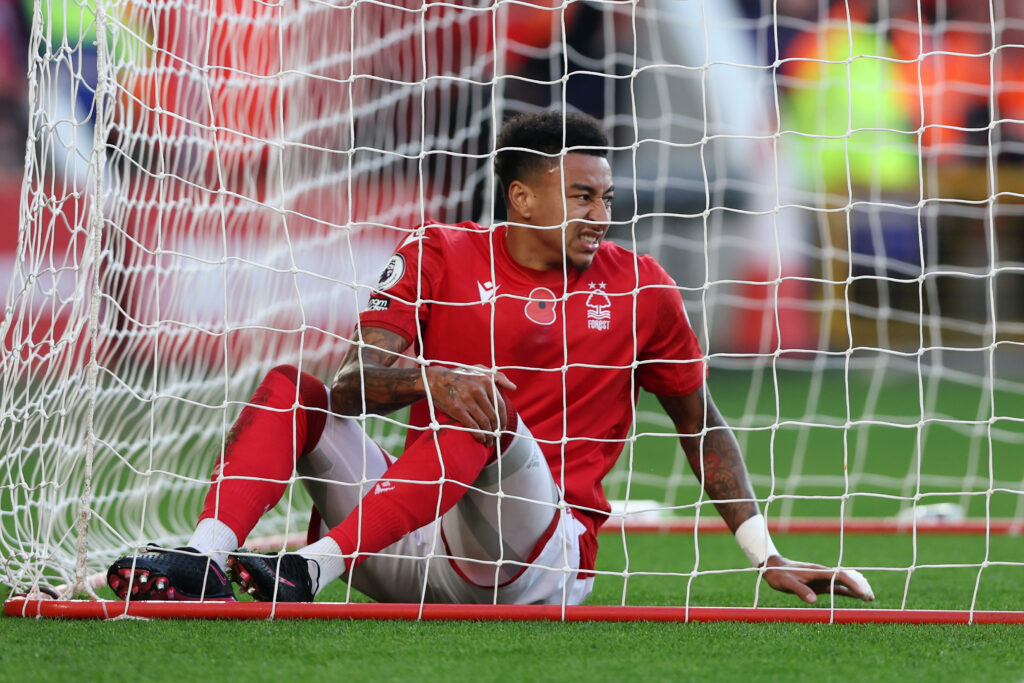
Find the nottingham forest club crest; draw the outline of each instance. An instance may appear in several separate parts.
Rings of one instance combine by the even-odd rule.
[[[587,310],[587,320],[589,329],[601,330],[608,330],[610,326],[611,313],[610,312],[611,302],[605,292],[606,284],[605,282],[596,283],[591,281],[589,284],[590,292],[585,302]]]

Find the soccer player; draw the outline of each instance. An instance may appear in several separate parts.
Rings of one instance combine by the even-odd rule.
[[[329,389],[319,379],[286,365],[267,374],[230,432],[196,528],[186,549],[152,549],[117,560],[108,572],[108,583],[119,596],[137,599],[235,599],[228,575],[259,600],[308,601],[337,577],[379,601],[538,604],[579,604],[591,593],[599,531],[610,510],[601,482],[618,458],[630,428],[640,387],[655,394],[674,424],[692,468],[745,553],[772,587],[812,602],[823,592],[872,600],[871,588],[859,573],[794,562],[779,555],[766,529],[737,443],[706,390],[704,357],[686,316],[678,287],[655,261],[606,241],[614,192],[605,135],[596,120],[580,115],[550,112],[513,118],[501,128],[496,165],[509,223],[489,230],[473,223],[426,226],[411,233],[391,259],[359,320],[356,336]],[[294,470],[301,476],[316,506],[308,545],[293,553],[266,556],[238,550],[262,514],[278,502]],[[412,405],[404,455],[395,460],[366,436],[355,416],[386,413]]]

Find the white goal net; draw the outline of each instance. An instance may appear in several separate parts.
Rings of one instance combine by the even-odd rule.
[[[348,346],[354,323],[387,258],[408,230],[427,220],[500,222],[492,168],[496,125],[513,113],[554,108],[592,113],[609,131],[616,198],[612,239],[658,259],[678,283],[709,365],[709,387],[742,444],[761,505],[773,525],[823,519],[838,532],[862,519],[914,526],[941,519],[1018,529],[1024,510],[1024,245],[1024,55],[1024,13],[1019,3],[882,0],[865,13],[845,2],[752,0],[549,1],[291,0],[263,3],[228,0],[36,0],[29,38],[29,122],[16,251],[0,254],[0,286],[9,282],[0,328],[0,581],[20,592],[35,586],[75,586],[129,549],[151,541],[172,547],[188,539],[226,432],[266,370],[287,362],[328,380]],[[641,397],[636,426],[605,486],[623,520],[660,523],[716,517],[686,462],[673,427],[650,397]],[[297,481],[256,530],[262,536],[303,533],[310,504]],[[393,452],[402,444],[401,417],[366,420],[367,429]],[[913,570],[914,558],[885,569]]]

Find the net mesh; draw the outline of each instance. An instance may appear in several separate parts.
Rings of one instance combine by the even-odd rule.
[[[10,283],[2,325],[0,413],[0,537],[4,582],[16,587],[77,582],[133,545],[181,543],[190,531],[217,453],[234,418],[266,370],[286,361],[327,379],[344,353],[356,317],[392,248],[418,223],[503,219],[492,201],[495,122],[511,114],[555,107],[595,114],[610,131],[616,192],[613,239],[657,258],[677,281],[709,362],[711,389],[744,448],[756,491],[770,520],[877,518],[1024,518],[1022,342],[1022,188],[1024,18],[998,4],[882,2],[865,16],[843,3],[705,2],[292,2],[99,0],[33,8],[29,77],[31,110],[17,249],[8,261]],[[667,419],[646,396],[622,458],[604,483],[629,520],[712,515]],[[265,535],[301,531],[309,506],[299,485],[258,528]],[[402,417],[365,422],[386,449],[400,451]]]

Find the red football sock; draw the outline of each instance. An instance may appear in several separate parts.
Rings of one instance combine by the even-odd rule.
[[[279,501],[293,472],[295,460],[315,448],[323,433],[328,406],[327,393],[323,382],[314,376],[288,364],[271,369],[253,395],[249,404],[242,410],[227,437],[222,458],[215,465],[211,484],[200,519],[215,517],[232,528],[241,544],[262,515]],[[297,398],[300,409],[294,410]]]
[[[382,550],[410,532],[427,524],[444,514],[458,502],[488,463],[495,457],[496,449],[477,442],[471,433],[460,429],[441,429],[437,434],[436,443],[432,432],[425,433],[387,470],[381,480],[362,500],[361,504],[342,523],[327,532],[346,556],[360,554],[347,564],[350,571],[370,554]],[[519,420],[506,397],[508,419],[507,434],[502,437],[502,452],[511,443]],[[441,419],[442,424],[453,424],[449,419]]]

